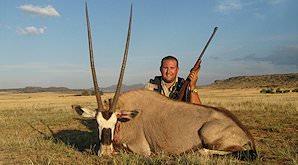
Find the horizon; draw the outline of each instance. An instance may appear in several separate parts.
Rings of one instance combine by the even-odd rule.
[[[31,88],[66,88],[72,90],[89,90],[94,88],[95,87],[79,88],[72,88],[65,86],[30,86],[30,85],[28,86],[12,88],[0,88],[0,90],[9,90],[18,89]],[[232,76],[234,77],[229,77],[225,79],[215,80],[209,84],[199,85],[196,87],[201,87],[211,85],[217,81],[222,81],[233,78],[240,77],[244,77],[242,76]],[[247,77],[262,76],[278,75],[291,74],[298,74],[298,72],[290,72],[290,73],[272,74],[253,75],[251,75]],[[141,85],[147,85],[144,83],[137,83],[133,84],[122,84],[122,89],[123,87],[124,86],[128,86],[126,87]],[[101,89],[106,88],[110,88],[118,86],[116,85],[118,84],[113,84],[109,86],[98,87]]]
[[[298,71],[298,22],[295,18],[298,14],[298,1],[292,0],[255,0],[251,1],[243,0],[220,0],[200,2],[195,0],[183,1],[172,0],[156,1],[137,0],[133,2],[133,16],[131,40],[127,64],[123,84],[146,84],[150,78],[160,74],[159,69],[160,61],[164,56],[172,55],[178,58],[180,70],[179,76],[185,78],[196,61],[216,25],[220,27],[206,51],[202,61],[202,65],[197,86],[210,84],[217,80],[221,80],[237,76],[247,76],[273,74],[294,73]],[[93,85],[90,68],[85,13],[85,0],[77,1],[43,0],[1,0],[0,5],[0,89],[10,89],[31,86],[48,87],[55,86],[73,89],[86,89]],[[108,87],[117,83],[123,54],[128,25],[130,1],[122,1],[88,0],[88,7],[92,34],[94,55],[99,84],[102,87]]]

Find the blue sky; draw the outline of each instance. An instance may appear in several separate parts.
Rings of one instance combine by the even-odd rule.
[[[203,59],[198,85],[208,84],[216,80],[228,78],[234,76],[298,72],[298,0],[213,0],[209,1],[189,0],[134,0],[132,34],[127,67],[124,80],[125,84],[145,83],[156,75],[160,75],[159,68],[161,58],[168,55],[176,56],[180,62],[180,77],[186,77],[212,32],[215,26],[220,27],[208,48]],[[84,0],[69,1],[65,0],[0,0],[0,88],[16,88],[30,86],[62,86],[72,88],[91,88],[92,84],[89,62]],[[123,55],[128,25],[130,0],[88,0],[96,68],[100,86],[105,87],[116,83],[118,76]]]

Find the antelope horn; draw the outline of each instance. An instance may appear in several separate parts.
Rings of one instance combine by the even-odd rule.
[[[96,73],[94,65],[94,59],[93,54],[92,39],[91,35],[90,24],[88,14],[88,9],[87,0],[86,1],[86,17],[88,32],[88,38],[89,48],[90,62],[92,74],[93,81],[95,93],[97,101],[98,109],[99,110],[104,110],[103,107],[102,101],[100,93],[100,91],[97,81]]]
[[[112,106],[108,109],[110,110],[108,111],[115,112],[116,105],[120,94],[123,78],[126,65],[127,58],[128,54],[130,39],[131,30],[132,16],[132,9],[133,5],[131,0],[130,11],[130,15],[128,31],[126,43],[125,50],[123,58],[122,65],[119,77],[117,86],[113,100]]]

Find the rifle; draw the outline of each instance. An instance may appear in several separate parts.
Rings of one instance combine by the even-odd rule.
[[[201,62],[201,58],[202,58],[209,44],[216,32],[218,28],[219,27],[215,27],[211,36],[206,44],[199,57],[192,69],[189,71],[192,72],[194,70],[198,70],[200,67]],[[178,100],[182,101],[183,97],[184,98],[186,91],[187,87],[188,87],[190,82],[190,78],[189,78],[191,73],[190,73],[187,78],[184,82],[184,83],[180,91],[179,92],[179,96]]]

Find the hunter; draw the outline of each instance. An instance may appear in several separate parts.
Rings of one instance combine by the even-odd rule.
[[[176,100],[179,98],[179,94],[180,90],[182,87],[185,80],[183,78],[179,77],[178,76],[179,69],[177,57],[176,59],[174,56],[165,56],[161,61],[160,69],[161,75],[162,76],[155,76],[155,78],[150,80],[146,85],[145,88],[154,91],[158,92],[163,95],[172,99]],[[198,94],[198,89],[197,91],[196,85],[198,78],[199,69],[195,70],[192,70],[188,78],[190,79],[190,83],[188,88],[187,88],[186,92],[182,101],[188,102],[194,104],[200,105],[201,101]]]

